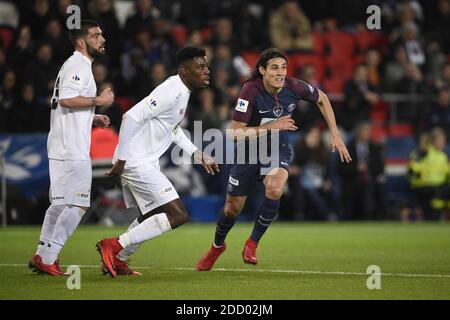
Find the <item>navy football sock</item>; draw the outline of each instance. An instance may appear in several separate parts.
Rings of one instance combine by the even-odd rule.
[[[280,200],[273,200],[265,197],[262,204],[257,211],[257,216],[252,233],[250,237],[254,242],[258,243],[261,238],[271,223],[275,218],[278,212]]]
[[[233,217],[229,217],[225,216],[223,207],[219,214],[218,220],[216,228],[214,243],[217,247],[221,247],[224,243],[226,236],[233,226],[237,218]]]

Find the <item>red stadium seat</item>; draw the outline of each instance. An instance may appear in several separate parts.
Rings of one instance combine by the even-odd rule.
[[[290,63],[294,66],[297,73],[298,75],[298,69],[302,69],[305,65],[313,65],[315,68],[316,76],[319,81],[322,81],[325,75],[325,67],[323,59],[319,56],[315,54],[296,54],[298,55],[293,55],[290,59]]]
[[[135,103],[134,99],[128,97],[118,96],[115,99],[117,104],[120,106],[121,112],[123,114],[129,110]]]
[[[389,127],[389,135],[393,137],[407,137],[412,136],[414,132],[413,127],[409,124],[394,124]]]
[[[376,47],[379,45],[379,41],[380,37],[378,33],[373,31],[363,31],[361,32],[356,32],[354,36],[355,36],[355,39],[357,47],[359,51],[359,52],[363,53],[369,49],[372,48]]]
[[[255,68],[257,61],[259,57],[259,53],[252,51],[244,51],[241,55],[250,67],[251,69]]]
[[[115,149],[118,143],[119,137],[117,133],[111,128],[106,128],[102,129],[97,127],[98,128],[93,128],[91,135],[91,145],[90,154],[92,160],[103,159],[112,159]]]
[[[6,51],[9,47],[11,43],[12,39],[14,35],[14,30],[10,28],[6,27],[0,27],[0,42],[3,46]]]
[[[187,28],[183,26],[174,26],[170,29],[170,33],[177,43],[179,47],[181,47],[185,46],[187,38]]]
[[[325,43],[329,51],[329,55],[332,56],[345,57],[349,57],[353,56],[355,49],[355,41],[352,35],[348,33],[341,31],[330,31],[324,34]]]
[[[343,79],[339,78],[328,78],[330,79],[325,79],[323,82],[324,88],[327,93],[343,93],[344,86],[345,82]]]
[[[204,27],[201,31],[202,36],[204,41],[209,41],[212,36],[213,32],[213,28],[210,26],[206,27]]]
[[[346,80],[350,79],[353,75],[353,71],[355,66],[355,63],[352,57],[346,56],[348,57],[341,57],[331,56],[326,58],[326,66],[332,78],[341,78]]]
[[[386,141],[387,137],[387,133],[388,133],[386,129],[383,125],[374,124],[372,125],[371,134],[371,140],[376,143],[383,143]]]
[[[315,33],[312,33],[314,44],[314,52],[319,55],[323,55],[325,51],[325,43],[323,35],[319,33],[313,32]]]

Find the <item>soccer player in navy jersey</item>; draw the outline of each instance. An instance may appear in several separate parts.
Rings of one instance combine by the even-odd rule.
[[[243,85],[235,108],[231,125],[232,137],[237,144],[253,138],[258,139],[267,134],[270,139],[278,138],[278,159],[276,167],[271,162],[268,173],[261,170],[269,166],[257,159],[256,163],[246,155],[247,162],[234,164],[230,173],[226,199],[224,207],[219,213],[214,240],[212,246],[196,265],[196,271],[209,271],[217,259],[226,249],[225,239],[243,208],[248,195],[254,190],[258,181],[262,180],[265,187],[265,197],[257,211],[257,217],[250,238],[246,241],[242,254],[244,262],[253,265],[257,264],[256,249],[261,238],[278,213],[280,199],[288,178],[288,169],[291,159],[291,153],[288,142],[288,132],[298,130],[291,115],[300,100],[305,100],[317,105],[325,119],[331,132],[331,147],[332,151],[338,150],[341,162],[348,162],[352,160],[346,147],[340,136],[336,123],[334,113],[328,98],[324,93],[306,82],[287,76],[287,58],[283,52],[275,48],[271,48],[262,52],[250,79]]]

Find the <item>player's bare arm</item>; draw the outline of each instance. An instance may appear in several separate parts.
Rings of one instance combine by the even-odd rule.
[[[349,153],[340,135],[339,131],[337,127],[335,118],[334,113],[329,100],[325,93],[319,90],[319,96],[318,100],[317,105],[325,119],[331,132],[331,148],[333,152],[337,149],[339,153],[341,161],[344,162],[344,161],[348,163],[352,161]]]
[[[209,155],[199,150],[198,150],[193,153],[194,160],[200,163],[201,163],[206,172],[211,175],[215,175],[216,171],[218,174],[220,171],[218,165],[213,158]]]
[[[72,98],[66,99],[60,99],[59,104],[63,107],[74,109],[87,108],[98,106],[109,107],[113,104],[114,100],[114,95],[111,88],[107,88],[101,92],[99,96],[95,97],[84,97],[80,96]]]
[[[235,141],[243,140],[246,138],[253,139],[261,135],[263,135],[272,130],[287,131],[295,131],[299,128],[295,124],[294,120],[288,115],[275,120],[256,127],[247,126],[247,123],[232,120],[230,127],[231,131],[231,138]]]

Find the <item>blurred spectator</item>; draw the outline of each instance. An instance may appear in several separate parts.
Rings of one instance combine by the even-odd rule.
[[[21,71],[27,63],[33,59],[35,52],[35,47],[34,42],[32,38],[31,29],[28,25],[23,25],[18,31],[17,37],[13,43],[10,47],[7,54],[8,61],[12,68],[17,71]]]
[[[220,116],[214,91],[210,88],[205,88],[198,93],[198,106],[191,109],[192,113],[192,121],[201,121],[203,131],[213,128],[220,129],[222,125],[223,120]]]
[[[196,46],[203,47],[204,43],[204,39],[202,33],[199,29],[195,29],[191,31],[188,37],[188,39],[187,44]]]
[[[306,64],[301,68],[300,75],[300,79],[307,82],[317,88],[323,89],[322,88],[324,87],[322,85],[317,78],[315,66],[312,64]]]
[[[405,70],[408,63],[408,58],[406,50],[403,46],[398,46],[395,51],[394,60],[386,64],[384,78],[387,88],[389,92],[393,92],[395,87],[397,86],[399,82],[405,75]]]
[[[442,46],[442,49],[445,54],[450,54],[450,0],[440,0],[432,2],[436,4],[436,12],[433,12],[434,16],[426,20],[428,26],[429,32],[431,37],[438,39]]]
[[[401,122],[409,122],[416,129],[423,104],[413,95],[422,94],[428,92],[428,89],[423,79],[422,73],[418,67],[411,63],[407,63],[405,69],[405,76],[400,80],[395,89],[396,93],[407,95],[406,96],[407,101],[399,103],[398,106],[397,120]]]
[[[146,82],[148,69],[147,64],[144,58],[144,53],[142,49],[135,47],[129,53],[122,55],[122,72],[121,76],[120,85],[118,92],[119,95],[134,97],[141,99],[147,95],[148,88],[148,84]]]
[[[211,46],[215,47],[219,45],[224,45],[222,46],[228,47],[232,55],[239,53],[241,48],[237,38],[233,32],[233,24],[231,19],[225,18],[219,18],[215,23],[213,33],[209,43]]]
[[[0,79],[3,79],[5,73],[7,68],[6,59],[6,54],[4,49],[1,45],[0,48]]]
[[[359,65],[355,67],[353,79],[349,80],[345,85],[344,90],[345,99],[342,108],[337,112],[339,122],[348,133],[353,130],[359,122],[368,121],[372,104],[379,101],[379,97],[374,88],[368,81],[368,68],[364,65]]]
[[[49,21],[51,17],[51,11],[50,4],[49,0],[34,0],[32,5],[26,15],[22,16],[20,20],[20,24],[23,25],[25,24],[30,26],[31,33],[34,39],[38,39],[42,36]]]
[[[368,122],[357,125],[354,138],[348,145],[348,149],[353,161],[350,163],[345,163],[339,162],[339,171],[341,176],[343,201],[345,210],[345,214],[354,219],[368,219],[383,218],[386,210],[384,187],[385,182],[384,169],[384,160],[381,147],[375,144],[370,141],[371,133],[371,126]]]
[[[374,88],[379,88],[381,84],[381,59],[380,54],[377,50],[373,49],[371,49],[366,52],[365,60],[367,68],[368,74],[368,81],[370,85]]]
[[[53,59],[56,64],[61,64],[71,55],[73,51],[73,47],[69,40],[66,32],[62,32],[62,27],[58,19],[51,19],[46,27],[45,34],[43,37],[43,41],[49,43],[53,49]],[[64,30],[66,30],[65,25],[64,26]]]
[[[149,78],[149,83],[150,85],[148,89],[148,93],[149,93],[159,85],[165,81],[168,77],[167,71],[165,65],[161,63],[154,63],[150,68],[149,73],[150,71]]]
[[[10,128],[15,125],[15,120],[12,116],[12,111],[15,106],[17,102],[16,93],[16,73],[12,70],[7,70],[1,83],[0,88],[0,132],[5,133],[9,132]]]
[[[295,187],[296,191],[294,209],[298,218],[304,217],[307,212],[307,208],[312,209],[312,212],[316,212],[319,214],[313,219],[329,220],[333,221],[337,219],[337,208],[339,204],[339,198],[332,185],[331,174],[331,158],[328,150],[323,142],[320,129],[317,127],[312,127],[303,138],[296,143],[294,150],[294,157],[293,164],[290,168],[290,175],[295,181]]]
[[[409,61],[414,64],[419,66],[423,66],[426,61],[426,57],[424,47],[422,42],[419,38],[419,33],[418,35],[419,30],[416,24],[412,22],[408,22],[403,25],[402,30],[402,39],[400,43],[405,47],[408,57]]]
[[[446,134],[446,136],[450,136],[450,92],[448,88],[443,87],[439,89],[433,102],[428,108],[425,113],[424,120],[424,131],[427,131],[434,127],[440,127]]]
[[[47,105],[51,95],[53,94],[54,84],[58,73],[59,67],[53,60],[53,50],[50,44],[44,42],[39,45],[37,49],[36,58],[28,63],[25,73],[25,79],[28,83],[32,83],[35,89],[36,98],[38,103]]]
[[[93,74],[97,87],[98,87],[108,80],[108,70],[106,66],[103,63],[94,61],[92,67]]]
[[[176,72],[175,59],[176,53],[178,49],[178,45],[170,34],[170,24],[165,20],[159,18],[154,20],[152,28],[151,36],[151,43],[153,55],[157,61],[154,62],[160,62],[164,64],[171,74]]]
[[[41,116],[43,113],[38,112],[41,111],[36,108],[36,103],[34,93],[34,89],[32,84],[25,84],[22,89],[19,99],[17,99],[17,103],[12,107],[10,115],[11,115],[9,125],[10,125],[9,132],[17,133],[24,132],[35,132],[38,128],[37,124],[41,121],[47,122],[50,120]],[[49,113],[44,113],[46,116]]]
[[[274,12],[272,14],[270,18],[270,36],[272,44],[279,49],[284,51],[299,50],[313,50],[313,39],[311,35],[311,29],[309,20],[297,3],[297,1],[286,1]]]
[[[125,38],[128,39],[132,39],[137,31],[143,29],[151,30],[154,19],[160,17],[160,13],[158,9],[154,5],[152,0],[135,0],[135,6],[134,13],[130,16],[127,19],[124,30]]]
[[[443,215],[448,199],[448,175],[449,169],[448,162],[448,158],[444,151],[446,144],[446,137],[444,131],[439,128],[433,128],[429,135],[429,143],[427,143],[427,139],[423,137],[419,149],[412,151],[409,164],[409,178],[411,187],[414,192],[417,206],[418,204],[422,212],[426,219],[437,219],[439,215]],[[407,211],[403,210],[402,217],[405,221],[407,217]],[[420,211],[416,211],[416,215],[420,220],[421,215]]]
[[[443,54],[441,50],[440,45],[437,41],[432,40],[427,43],[427,58],[426,75],[426,79],[427,83],[436,83],[440,76],[443,67],[447,61],[447,57]]]
[[[238,71],[234,66],[230,49],[226,46],[221,44],[217,46],[214,55],[214,57],[210,64],[211,74],[214,80],[214,86],[220,91],[219,101],[229,103],[231,104],[235,102],[239,93],[239,75]]]
[[[266,24],[267,18],[265,15],[265,5],[260,3],[248,3],[246,0],[240,7],[238,14],[234,16],[235,35],[239,38],[240,50],[243,51],[248,50],[261,51],[270,46],[270,41],[267,32],[255,32],[255,30],[267,30],[267,26]]]
[[[450,88],[450,63],[448,63],[444,65],[441,71],[440,77],[437,79],[436,80],[434,84],[436,88],[440,88],[445,87]]]

